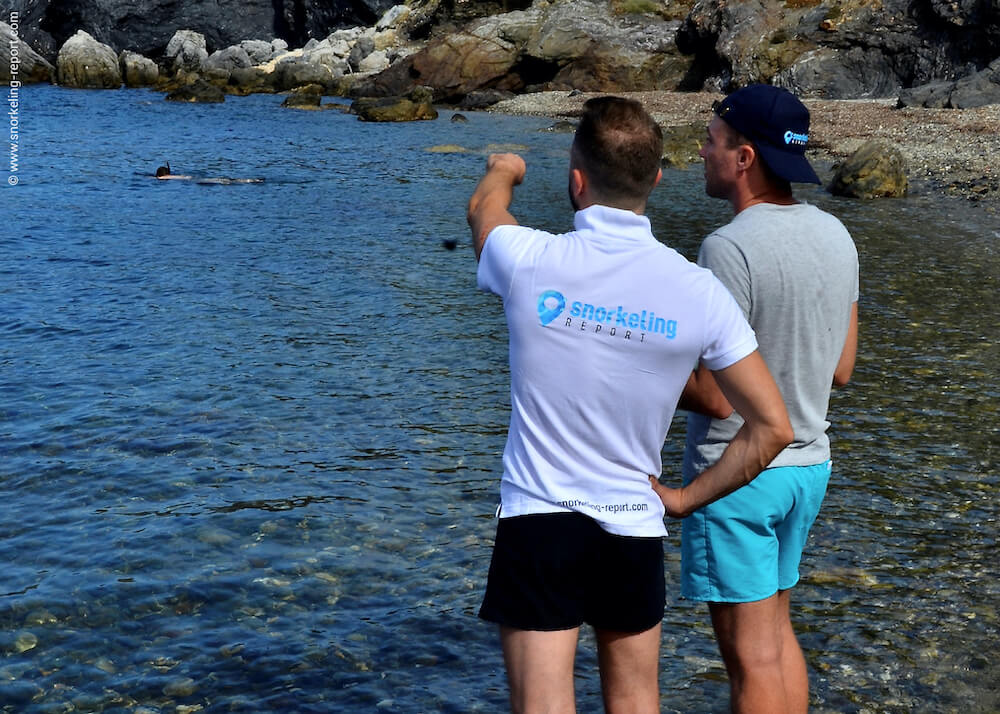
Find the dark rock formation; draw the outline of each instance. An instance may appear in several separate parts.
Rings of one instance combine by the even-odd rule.
[[[246,95],[258,93],[274,93],[278,91],[275,82],[276,78],[275,73],[266,71],[257,67],[243,69],[235,69],[230,73],[224,91],[236,95]]]
[[[472,110],[481,109],[485,109],[501,101],[516,96],[511,92],[492,89],[485,90],[477,90],[470,92],[463,97],[458,106],[463,109],[468,109]]]
[[[416,86],[432,86],[436,100],[470,108],[488,105],[492,96],[538,90],[628,91],[690,89],[730,90],[754,82],[778,83],[803,96],[834,98],[895,97],[909,87],[930,87],[917,98],[904,95],[902,101],[929,106],[972,106],[995,101],[996,70],[987,71],[1000,49],[1000,0],[676,0],[644,3],[610,0],[408,0],[326,0],[10,0],[19,20],[21,39],[52,62],[58,47],[80,28],[116,52],[134,51],[159,63],[160,86],[169,79],[175,89],[191,79],[177,76],[195,73],[230,92],[285,91],[311,83],[321,84],[326,92],[358,97],[404,96]],[[647,8],[647,12],[623,12],[626,7]]]
[[[203,34],[211,51],[234,45],[244,40],[282,38],[294,47],[302,47],[310,37],[325,37],[337,28],[360,25],[371,26],[396,2],[392,0],[12,0],[13,10],[21,12],[23,23],[32,29],[25,39],[41,54],[51,60],[57,49],[80,28],[117,51],[128,49],[158,59],[176,29],[187,28]]]
[[[64,44],[59,52],[57,60],[57,82],[62,86],[74,88],[118,88],[123,84],[117,56],[112,48],[98,41],[87,33],[80,30]]]
[[[292,91],[281,104],[282,107],[309,110],[317,110],[321,109],[321,101],[323,89],[320,85],[306,85],[308,86],[298,88]]]
[[[913,106],[932,108],[969,108],[994,104],[1000,104],[1000,58],[985,69],[958,80],[935,82],[909,89],[901,93],[898,102],[898,107]]]
[[[357,114],[360,120],[376,122],[393,122],[437,119],[438,114],[432,103],[432,94],[429,88],[419,87],[410,92],[407,96],[359,98],[352,103],[351,112]]]
[[[837,167],[834,177],[829,187],[830,192],[837,195],[867,199],[882,197],[900,197],[906,194],[908,186],[904,159],[897,149],[868,141]]]
[[[799,94],[831,98],[892,97],[903,88],[961,76],[994,60],[1000,43],[1000,5],[992,0],[795,0],[750,0],[734,3],[723,0],[698,0],[677,35],[678,48],[695,56],[694,67],[684,86],[691,89],[712,88],[727,91],[756,81],[769,82],[785,86]]]
[[[4,22],[0,22],[0,81],[8,83],[14,78],[24,84],[44,82],[51,82],[56,69],[21,38],[19,22],[17,34],[11,26]],[[12,65],[15,69],[12,73]]]
[[[59,48],[72,32],[58,42],[47,32],[41,29],[41,25],[49,0],[9,0],[3,5],[11,10],[11,17],[2,17],[5,22],[13,18],[17,19],[19,39],[54,66]]]
[[[224,92],[217,87],[202,79],[198,79],[193,82],[180,87],[167,94],[165,99],[169,101],[197,103],[219,103],[224,102],[225,98]]]

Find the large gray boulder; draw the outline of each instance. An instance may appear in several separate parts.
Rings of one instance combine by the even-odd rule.
[[[243,49],[253,66],[264,64],[273,59],[277,53],[275,46],[270,42],[262,40],[244,40],[239,43],[239,47]],[[287,49],[287,46],[282,50]]]
[[[199,72],[208,58],[206,38],[201,33],[191,30],[178,30],[173,35],[167,45],[164,53],[164,57],[168,67],[173,73],[184,72]]]
[[[126,50],[119,53],[119,62],[122,78],[125,86],[131,88],[155,86],[159,78],[159,69],[156,63],[150,59],[132,51]]]
[[[24,84],[43,82],[51,82],[56,69],[46,60],[21,39],[20,25],[17,32],[8,24],[0,21],[0,81],[7,83],[14,79]]]
[[[304,53],[299,51],[279,57],[272,65],[273,84],[277,91],[287,91],[313,84],[322,86],[328,92],[335,86],[336,80],[349,70],[346,62],[326,53],[321,49],[314,53]]]
[[[230,72],[236,69],[244,69],[252,67],[254,63],[247,51],[240,45],[235,45],[212,53],[204,60],[202,66],[207,69],[219,69]]]
[[[57,60],[57,81],[61,86],[76,88],[118,88],[123,84],[117,56],[114,50],[107,45],[99,42],[89,34],[81,30],[71,37],[60,49]]]

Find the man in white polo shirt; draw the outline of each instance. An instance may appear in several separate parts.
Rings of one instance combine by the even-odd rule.
[[[637,101],[604,96],[586,102],[570,155],[569,196],[575,211],[575,231],[557,235],[520,226],[508,209],[527,168],[517,154],[492,155],[469,204],[468,216],[477,258],[479,287],[502,297],[508,325],[512,412],[503,461],[500,520],[481,617],[499,624],[513,711],[574,711],[573,669],[578,633],[583,622],[595,627],[605,707],[608,712],[659,712],[658,654],[665,597],[662,542],[664,513],[681,517],[751,481],[793,437],[779,391],[758,352],[755,336],[732,297],[717,279],[656,240],[643,213],[649,195],[661,177],[662,136],[659,127]],[[747,423],[718,463],[685,488],[653,490],[650,477],[661,473],[661,449],[681,393],[699,361],[710,368],[728,400]]]

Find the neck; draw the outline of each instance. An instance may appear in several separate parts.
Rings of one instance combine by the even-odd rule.
[[[744,210],[754,205],[762,203],[770,203],[778,205],[792,205],[798,203],[791,192],[776,189],[772,187],[766,187],[757,191],[746,191],[740,192],[730,198],[730,202],[734,210],[734,214],[738,214]]]

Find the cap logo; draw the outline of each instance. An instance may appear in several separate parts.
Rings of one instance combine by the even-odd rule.
[[[792,144],[805,146],[808,140],[808,134],[800,134],[787,130],[784,135],[785,145]]]

